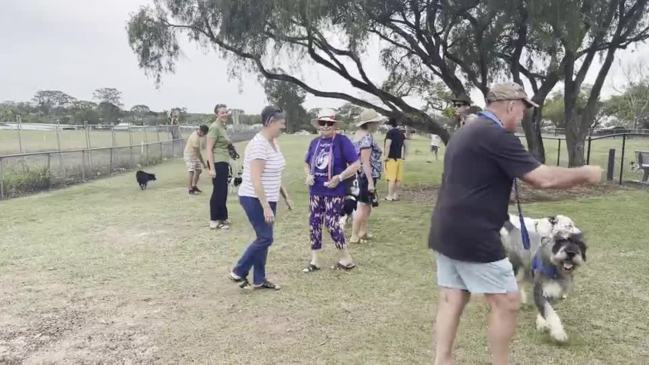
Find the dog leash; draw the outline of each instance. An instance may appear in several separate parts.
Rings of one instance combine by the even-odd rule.
[[[518,211],[519,218],[521,229],[520,227],[521,233],[521,237],[523,245],[526,250],[530,250],[531,245],[530,240],[529,234],[525,224],[519,197],[518,181],[517,181],[516,177],[513,182],[517,207]]]

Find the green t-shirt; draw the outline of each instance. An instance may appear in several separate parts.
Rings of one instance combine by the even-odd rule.
[[[227,147],[231,142],[226,129],[222,124],[215,120],[210,126],[207,134],[207,138],[211,138],[215,141],[213,150],[214,158],[214,163],[221,162],[229,162],[229,156],[228,152]]]

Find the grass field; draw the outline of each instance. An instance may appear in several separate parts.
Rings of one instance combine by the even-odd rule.
[[[183,165],[181,160],[149,168],[159,177],[146,192],[139,191],[131,173],[104,179],[58,191],[0,202],[0,363],[188,363],[243,364],[423,364],[432,362],[433,322],[437,298],[432,254],[426,248],[429,220],[443,163],[431,161],[426,139],[416,140],[406,163],[407,191],[402,202],[384,203],[372,215],[371,228],[377,240],[351,249],[359,267],[350,273],[326,270],[306,275],[300,271],[309,261],[307,195],[300,166],[309,137],[283,136],[281,142],[289,164],[284,177],[297,207],[292,213],[280,205],[274,243],[268,257],[268,277],[283,285],[281,292],[244,292],[224,277],[254,235],[233,195],[230,199],[232,229],[228,232],[211,232],[207,227],[208,194],[189,196],[185,193]],[[559,347],[534,329],[535,309],[523,307],[512,349],[514,364],[649,364],[649,322],[645,313],[649,302],[649,226],[647,222],[649,191],[611,188],[607,194],[553,202],[524,204],[529,216],[568,215],[586,232],[589,246],[588,263],[577,275],[575,292],[557,306],[571,341]],[[461,325],[456,351],[459,364],[488,364],[485,316],[488,308],[478,296],[468,306]],[[329,264],[335,263],[335,251],[327,239],[324,252]],[[208,192],[208,179],[202,179],[202,187]]]

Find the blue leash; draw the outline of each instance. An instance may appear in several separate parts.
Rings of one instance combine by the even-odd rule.
[[[524,248],[529,251],[531,247],[531,243],[530,239],[529,234],[526,227],[523,216],[519,196],[517,179],[514,179],[514,187],[516,200],[519,216],[522,243]],[[541,272],[548,277],[555,279],[558,277],[558,272],[555,266],[549,267],[545,266],[540,256],[540,247],[538,251],[532,259],[532,272]]]
[[[523,245],[526,250],[530,250],[531,245],[528,231],[525,224],[519,197],[518,186],[517,179],[514,179],[514,185],[515,195],[517,206],[521,228],[521,236]]]

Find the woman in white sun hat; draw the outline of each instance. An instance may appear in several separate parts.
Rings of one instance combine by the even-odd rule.
[[[361,163],[361,169],[358,175],[359,194],[358,199],[358,206],[353,219],[352,232],[350,243],[363,243],[372,237],[368,234],[368,222],[372,207],[378,205],[378,199],[376,196],[376,183],[380,177],[383,170],[382,159],[382,150],[373,138],[373,134],[378,129],[379,123],[385,121],[385,118],[372,109],[365,109],[360,113],[359,120],[356,124],[358,128],[353,139],[353,143],[355,147]]]
[[[339,121],[335,119],[335,111],[326,109],[320,112],[318,118],[311,123],[319,131],[320,136],[312,140],[306,154],[304,169],[306,177],[306,183],[309,187],[310,197],[310,224],[311,260],[309,264],[303,271],[310,272],[320,270],[319,253],[322,248],[322,228],[323,222],[330,234],[335,246],[340,252],[340,257],[334,268],[348,270],[354,269],[355,265],[351,256],[348,251],[343,228],[340,224],[339,218],[347,191],[345,180],[355,175],[360,166],[355,148],[349,138],[337,132],[337,126]]]

